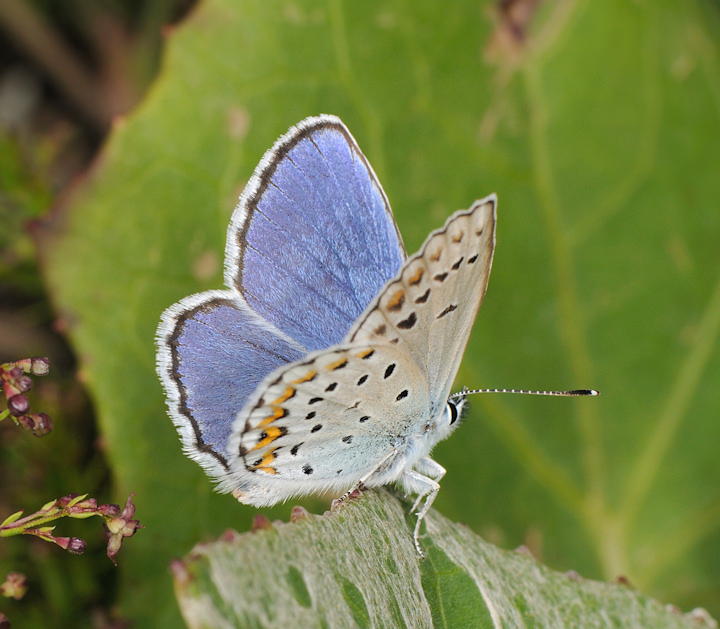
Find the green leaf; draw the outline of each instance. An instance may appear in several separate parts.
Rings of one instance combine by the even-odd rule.
[[[21,510],[14,513],[9,516],[0,524],[0,528],[7,526],[15,522],[23,515],[24,511]]]
[[[187,626],[195,629],[221,627],[255,628],[310,627],[431,627],[435,628],[549,626],[599,627],[652,627],[656,628],[713,626],[699,614],[684,617],[625,585],[586,580],[574,574],[555,573],[524,553],[504,551],[487,543],[467,529],[431,512],[425,521],[426,532],[421,539],[427,557],[422,561],[415,551],[412,538],[413,518],[404,516],[407,508],[388,492],[371,492],[323,516],[307,516],[289,524],[277,523],[271,528],[237,536],[233,539],[200,545],[174,568],[176,590]]]
[[[461,370],[457,386],[601,389],[598,400],[480,396],[458,434],[436,449],[435,458],[448,469],[435,508],[504,547],[525,543],[551,567],[607,580],[623,575],[648,594],[689,608],[702,604],[718,614],[720,578],[719,352],[720,310],[720,150],[720,22],[717,4],[708,0],[652,2],[558,0],[541,3],[527,25],[489,20],[495,2],[299,2],[208,0],[169,37],[163,70],[143,106],[117,126],[92,174],[61,214],[54,214],[41,240],[46,279],[82,364],[81,374],[93,396],[120,498],[137,491],[137,516],[146,526],[121,551],[122,611],[140,626],[176,626],[178,621],[166,568],[170,559],[228,526],[245,527],[254,511],[216,494],[198,467],[183,457],[154,372],[153,335],[161,310],[189,293],[220,287],[225,230],[237,196],[264,151],[290,126],[310,114],[333,113],[344,119],[378,173],[393,206],[409,252],[454,210],[494,191],[499,195],[497,252],[489,289]]]

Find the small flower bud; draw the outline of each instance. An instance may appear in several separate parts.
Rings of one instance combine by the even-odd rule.
[[[120,515],[121,511],[119,505],[110,503],[112,504],[103,504],[98,507],[97,512],[98,514],[114,518]]]
[[[46,413],[32,413],[18,417],[19,424],[24,428],[32,432],[34,436],[39,437],[47,434],[52,431],[53,426],[51,418]]]
[[[80,494],[71,493],[67,495],[57,499],[55,502],[56,505],[62,508],[64,508],[68,506],[72,500],[76,498]]]
[[[28,589],[27,578],[22,573],[16,572],[9,572],[4,583],[0,584],[0,595],[17,600],[22,599]]]
[[[144,527],[136,520],[132,519],[135,513],[135,506],[132,501],[133,494],[131,494],[127,500],[124,508],[120,516],[109,519],[104,523],[109,537],[107,548],[107,555],[117,566],[115,557],[119,551],[124,538],[133,536],[137,530]]]
[[[34,375],[39,376],[43,376],[49,374],[49,359],[46,357],[33,357],[31,360],[31,368],[30,372]]]
[[[94,498],[86,498],[82,500],[73,504],[71,509],[78,512],[91,511],[95,512],[98,509],[97,502]]]
[[[20,393],[24,393],[30,391],[33,385],[33,380],[28,376],[24,376],[19,377],[15,382],[15,386],[19,391]]]
[[[22,394],[16,394],[8,399],[8,408],[10,412],[13,416],[18,417],[26,413],[29,409],[29,402],[26,396]]]
[[[83,540],[79,538],[73,537],[71,539],[67,549],[70,553],[79,555],[84,553],[87,547],[87,543]]]
[[[53,537],[51,541],[54,541],[57,545],[71,553],[79,555],[85,552],[87,544],[84,540],[74,537],[70,538],[66,537]]]
[[[25,358],[16,361],[13,363],[9,363],[12,365],[26,373],[30,373],[32,366],[32,358]]]

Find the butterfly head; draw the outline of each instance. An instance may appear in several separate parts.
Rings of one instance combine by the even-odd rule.
[[[466,396],[461,394],[455,394],[450,396],[439,418],[436,420],[433,432],[437,442],[444,439],[459,426],[467,412],[468,406],[466,400]]]

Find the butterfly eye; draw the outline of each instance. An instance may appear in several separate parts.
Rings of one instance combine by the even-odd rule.
[[[447,404],[449,415],[450,420],[449,422],[451,426],[456,422],[459,417],[459,412],[457,407],[455,403],[449,400]]]

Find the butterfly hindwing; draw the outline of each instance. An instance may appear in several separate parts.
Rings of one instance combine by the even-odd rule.
[[[407,363],[407,357],[392,345],[368,346],[340,344],[328,350],[321,351],[276,372],[272,381],[260,387],[262,393],[251,409],[246,409],[236,425],[239,465],[285,488],[291,480],[325,489],[337,486],[347,489],[376,464],[377,454],[406,442],[412,431],[414,419],[427,414],[428,402],[422,375],[413,363]]]
[[[165,388],[172,418],[181,436],[186,453],[201,464],[212,475],[219,478],[228,473],[227,451],[232,424],[249,397],[266,375],[278,367],[303,357],[306,350],[250,310],[245,303],[230,291],[214,291],[188,297],[164,312],[158,332],[158,371]]]

